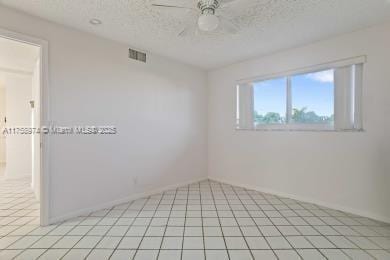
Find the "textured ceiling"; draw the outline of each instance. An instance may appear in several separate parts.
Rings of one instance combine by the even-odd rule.
[[[387,0],[240,0],[242,5],[234,4],[223,14],[233,20],[240,28],[239,34],[228,34],[221,31],[211,35],[192,35],[185,37],[177,37],[178,33],[189,23],[194,22],[194,16],[181,10],[169,11],[151,7],[152,0],[85,0],[81,1],[69,0],[0,0],[0,3],[40,17],[126,43],[130,46],[168,57],[206,69],[219,67],[249,58],[308,43],[373,25],[390,19],[390,5]],[[159,0],[158,2],[192,5],[196,4],[196,0]],[[88,22],[92,18],[98,18],[104,22],[101,26],[93,26]]]

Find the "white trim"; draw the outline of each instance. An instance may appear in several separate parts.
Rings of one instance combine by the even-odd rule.
[[[5,174],[3,176],[5,180],[17,180],[30,179],[31,177],[31,173],[27,173],[19,174],[16,176],[9,176],[7,175],[7,171],[5,171]]]
[[[286,80],[287,81],[286,84],[286,124],[290,124],[291,123],[292,115],[292,94],[291,81],[291,77],[287,77]]]
[[[366,63],[367,59],[366,55],[360,56],[333,61],[328,62],[324,63],[311,65],[300,68],[279,72],[247,78],[237,80],[238,85],[242,84],[246,84],[259,81],[263,81],[281,77],[285,77],[314,72],[332,69],[340,67],[352,65],[357,64],[361,64]]]
[[[302,124],[296,123],[286,123],[284,124],[258,124],[254,130],[271,130],[290,131],[288,130],[295,131],[301,131],[299,130],[306,131],[335,131],[334,125],[325,123],[312,124],[300,123]]]
[[[89,214],[96,211],[113,207],[117,205],[129,202],[138,199],[151,196],[157,194],[164,192],[168,190],[174,189],[202,181],[208,180],[207,176],[202,178],[196,179],[189,181],[177,184],[170,185],[150,191],[139,193],[126,197],[108,202],[103,203],[97,206],[92,207],[84,209],[77,210],[67,214],[60,216],[52,218],[49,221],[50,224],[53,224],[80,216]]]
[[[19,74],[31,76],[33,73],[29,71],[22,70],[10,68],[4,67],[0,67],[0,71],[7,73]]]
[[[295,129],[286,129],[276,128],[277,127],[273,128],[265,129],[267,128],[247,129],[243,129],[237,128],[234,130],[239,131],[249,131],[268,132],[305,132],[332,133],[362,133],[366,131],[363,129],[345,129],[341,130],[335,129],[308,129],[301,129],[303,128]]]
[[[21,33],[15,32],[0,28],[0,37],[2,37],[40,47],[40,54],[41,66],[40,71],[41,75],[40,80],[41,110],[40,112],[41,122],[41,126],[50,125],[49,102],[49,64],[48,66],[49,58],[48,59],[49,51],[49,45],[48,41],[26,35]],[[49,224],[50,200],[50,191],[49,187],[50,179],[50,166],[49,135],[41,135],[41,156],[40,178],[41,182],[40,189],[40,223],[43,227]]]
[[[363,129],[363,75],[363,70],[364,64],[355,64],[354,77],[353,76],[354,81],[354,128],[357,129]]]
[[[278,196],[292,199],[297,200],[303,202],[314,204],[331,209],[337,210],[356,215],[369,218],[386,223],[390,223],[390,218],[386,216],[380,215],[373,213],[344,206],[339,204],[330,203],[319,200],[309,198],[302,196],[287,193],[278,191],[272,189],[239,183],[237,183],[220,178],[213,177],[209,177],[209,181],[210,180],[226,184],[243,188],[256,191],[270,194]]]

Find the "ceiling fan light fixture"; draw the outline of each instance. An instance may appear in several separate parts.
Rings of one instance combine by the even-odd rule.
[[[198,23],[199,29],[206,32],[210,32],[215,30],[218,28],[219,24],[219,19],[216,15],[212,14],[202,14],[198,19]]]
[[[89,23],[93,25],[97,26],[102,24],[102,21],[96,18],[91,18],[93,19],[90,19]]]

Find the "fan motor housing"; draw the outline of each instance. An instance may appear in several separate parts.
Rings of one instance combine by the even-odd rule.
[[[219,0],[200,0],[198,3],[198,8],[201,10],[202,14],[214,14],[216,9],[219,7]]]

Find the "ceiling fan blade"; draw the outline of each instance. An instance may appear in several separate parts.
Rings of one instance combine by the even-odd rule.
[[[184,6],[169,5],[159,4],[152,4],[153,7],[169,8],[183,9],[190,10],[197,10],[194,8],[192,8]]]
[[[220,8],[242,9],[252,8],[250,7],[255,6],[256,6],[269,4],[272,0],[222,0],[220,4]]]
[[[180,37],[185,37],[189,36],[198,35],[199,33],[198,27],[196,23],[192,24],[190,24],[185,27],[178,35]]]
[[[220,7],[223,7],[230,6],[238,4],[242,4],[242,2],[246,2],[250,0],[222,0],[220,3]]]
[[[234,34],[238,33],[240,29],[238,25],[235,24],[235,23],[228,19],[223,16],[219,15],[216,17],[218,17],[220,21],[220,25],[221,29],[227,32],[227,33]]]
[[[241,0],[221,0],[220,3],[223,4],[227,4],[228,3],[240,1]]]

